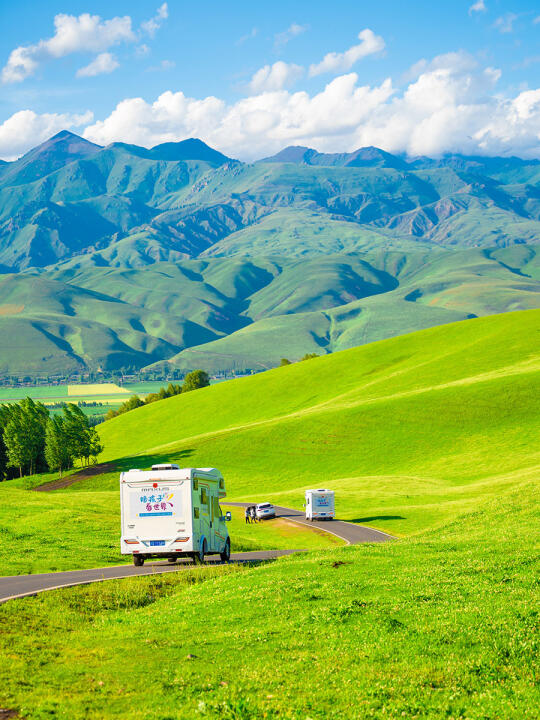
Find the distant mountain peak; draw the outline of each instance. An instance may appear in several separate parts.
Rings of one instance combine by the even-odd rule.
[[[2,183],[6,185],[18,185],[36,180],[55,171],[71,162],[89,157],[99,152],[103,148],[67,130],[63,130],[29,151],[19,159],[9,164],[8,168],[2,173]]]
[[[220,164],[227,162],[231,159],[220,152],[214,149],[198,138],[190,138],[175,142],[169,142],[158,144],[149,150],[149,156],[154,159],[171,160],[200,160]]]
[[[363,167],[386,167],[396,169],[404,169],[408,166],[404,160],[374,146],[368,146],[349,153],[320,153],[314,149],[303,146],[288,146],[273,156],[258,161],[268,163],[287,162],[291,163],[322,166]]]

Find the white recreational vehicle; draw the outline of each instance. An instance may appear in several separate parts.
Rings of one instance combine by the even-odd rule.
[[[153,465],[151,472],[134,469],[120,474],[121,532],[121,554],[133,554],[134,565],[141,566],[148,557],[168,558],[172,563],[179,557],[191,557],[196,562],[203,562],[206,554],[220,554],[222,561],[228,561],[230,556],[230,542],[226,522],[231,519],[231,512],[223,514],[218,501],[226,495],[223,477],[218,470],[211,468],[193,468],[181,469],[175,464]]]
[[[312,521],[322,519],[334,519],[335,515],[335,495],[334,491],[326,489],[311,489],[305,491],[305,506],[306,519]]]

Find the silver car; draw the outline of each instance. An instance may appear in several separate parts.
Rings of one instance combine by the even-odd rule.
[[[256,506],[256,515],[258,519],[267,519],[275,517],[275,509],[273,505],[267,502],[261,503]]]

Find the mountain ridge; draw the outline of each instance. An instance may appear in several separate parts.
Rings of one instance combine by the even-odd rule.
[[[63,131],[17,160],[0,166],[0,331],[12,345],[0,351],[0,372],[63,372],[92,368],[145,367],[191,369],[194,363],[215,370],[272,367],[283,357],[297,358],[308,352],[325,353],[413,330],[469,317],[540,306],[537,244],[540,239],[540,162],[516,159],[456,157],[407,161],[376,148],[362,148],[353,153],[325,154],[303,147],[285,148],[277,159],[247,164],[227,157],[195,138],[177,143],[163,143],[149,149],[124,143],[99,146]]]

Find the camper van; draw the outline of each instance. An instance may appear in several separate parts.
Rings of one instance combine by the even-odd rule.
[[[223,475],[215,468],[181,468],[174,464],[152,465],[151,472],[134,469],[120,474],[121,534],[121,554],[132,554],[134,564],[141,567],[149,557],[165,558],[174,563],[178,557],[190,557],[195,562],[204,562],[206,554],[219,554],[223,562],[230,559],[230,541],[226,522],[231,520],[231,512],[223,513],[218,502],[226,495]]]
[[[326,489],[311,489],[305,491],[305,506],[306,520],[334,519],[335,515],[335,495],[334,491]]]

